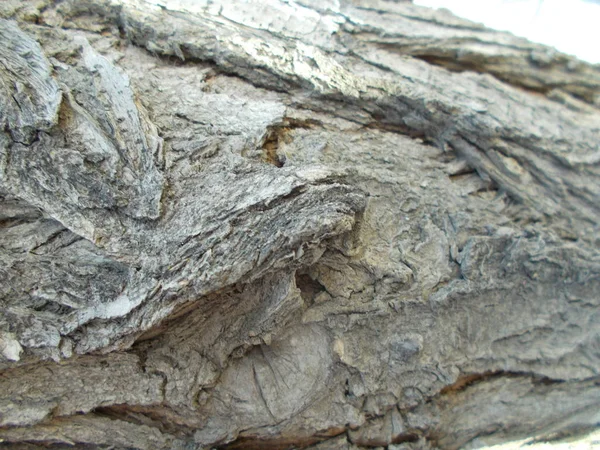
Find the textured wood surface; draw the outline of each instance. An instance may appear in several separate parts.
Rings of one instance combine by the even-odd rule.
[[[468,448],[526,438],[541,440],[588,432],[600,421],[600,68],[514,36],[406,2],[355,0],[150,1],[132,0],[6,1],[0,3],[0,402],[0,446],[19,448],[286,448],[347,449],[384,446],[391,450]]]

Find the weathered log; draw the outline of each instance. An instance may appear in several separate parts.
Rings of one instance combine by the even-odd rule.
[[[600,422],[600,69],[537,44],[456,17],[403,2],[368,0],[212,0],[117,0],[7,1],[0,4],[0,438],[7,447],[150,448],[461,448],[525,438],[549,439],[587,432]]]

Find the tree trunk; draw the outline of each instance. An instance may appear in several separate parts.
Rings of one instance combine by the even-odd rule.
[[[456,449],[525,438],[552,439],[590,431],[600,420],[600,69],[523,39],[406,2],[375,0],[156,0],[6,0],[0,3],[0,418],[0,439],[10,448],[170,448],[351,449],[367,447]]]

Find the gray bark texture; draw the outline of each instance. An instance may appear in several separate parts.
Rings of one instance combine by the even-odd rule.
[[[375,447],[397,450],[474,448],[515,439],[546,440],[590,432],[600,421],[600,69],[526,40],[408,2],[376,0],[2,0],[0,14],[0,448],[163,449],[352,449]]]

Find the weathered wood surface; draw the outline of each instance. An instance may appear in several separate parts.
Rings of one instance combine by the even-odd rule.
[[[150,448],[359,448],[366,447],[455,449],[528,437],[541,439],[585,432],[600,422],[600,69],[511,35],[490,30],[446,13],[392,1],[289,0],[219,1],[62,0],[0,2],[0,438],[7,447]]]

